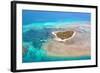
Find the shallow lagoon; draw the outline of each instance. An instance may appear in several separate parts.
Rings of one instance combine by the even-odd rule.
[[[65,24],[63,28],[63,25],[61,29],[61,27],[53,27],[55,26],[49,27],[44,26],[46,27],[41,26],[43,27],[41,28],[34,28],[34,26],[28,27],[23,27],[23,30],[27,29],[26,28],[29,30],[23,31],[23,53],[22,52],[23,57],[22,59],[23,63],[38,62],[42,62],[57,61],[62,61],[77,60],[87,60],[91,59],[91,58],[90,54],[86,55],[88,54],[84,55],[86,54],[78,56],[68,56],[66,55],[60,56],[60,53],[58,53],[58,56],[56,56],[51,52],[47,51],[49,50],[47,48],[46,50],[47,44],[48,43],[52,41],[54,37],[51,33],[54,31],[59,30],[59,31],[64,30],[65,30],[65,28],[69,30],[70,28],[68,27],[71,27],[71,30],[75,29],[75,30],[77,29],[78,33],[79,32],[84,34],[81,35],[83,36],[85,33],[86,37],[83,37],[81,39],[83,38],[83,40],[85,39],[89,39],[86,41],[85,40],[84,43],[89,42],[91,41],[89,41],[90,35],[89,37],[90,33],[90,26],[89,28],[86,24],[85,28],[84,26],[81,26],[80,25],[78,26],[79,30],[75,25],[73,26],[74,25],[65,26]],[[67,50],[63,47],[60,49],[65,50]],[[75,40],[77,41],[80,39]],[[85,47],[82,48],[84,49],[87,47],[83,48]],[[87,45],[90,46],[90,44]],[[55,49],[54,46],[53,49]],[[80,28],[79,27],[79,26],[81,27]],[[68,45],[67,43],[66,45]],[[77,44],[76,46],[78,46]],[[89,47],[88,49],[90,49]]]

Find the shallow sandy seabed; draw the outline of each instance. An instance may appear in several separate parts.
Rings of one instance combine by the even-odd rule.
[[[63,30],[69,30],[76,31],[76,35],[71,39],[64,42],[62,42],[55,40],[55,36],[54,39],[49,39],[45,44],[44,42],[43,47],[47,52],[48,56],[57,56],[60,57],[58,56],[69,57],[84,56],[90,56],[91,52],[91,48],[90,45],[91,47],[90,43],[91,41],[90,40],[91,36],[90,38],[91,32],[90,34],[91,28],[90,30],[90,25],[85,25],[83,26],[79,25],[75,25],[73,26],[69,26],[65,28],[67,29],[64,28]]]

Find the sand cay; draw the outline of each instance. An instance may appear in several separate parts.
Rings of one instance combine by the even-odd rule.
[[[64,28],[60,30],[59,29],[58,27],[58,30],[59,32],[63,30],[64,31],[75,31],[76,33],[73,38],[70,39],[65,41],[59,41],[55,40],[56,37],[54,35],[54,39],[49,39],[46,43],[43,44],[43,48],[47,51],[47,55],[49,56],[64,57],[70,57],[85,56],[90,56],[91,54],[91,46],[90,42],[92,42],[90,40],[91,36],[90,38],[91,32],[90,33],[91,30],[90,25],[73,25],[69,26],[64,26]],[[62,40],[65,39],[64,37]]]
[[[76,33],[75,31],[56,31],[51,33],[55,36],[55,40],[59,41],[63,41],[64,42],[74,37]]]

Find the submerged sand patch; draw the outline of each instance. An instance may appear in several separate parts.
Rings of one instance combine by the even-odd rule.
[[[90,38],[91,38],[90,35],[91,34],[90,31],[90,27],[86,25],[87,26],[78,26],[80,27],[76,26],[73,26],[73,30],[71,25],[71,29],[69,28],[68,26],[68,31],[70,29],[70,30],[75,31],[76,31],[76,35],[72,38],[69,40],[63,41],[65,42],[61,41],[58,41],[54,39],[51,39],[47,41],[47,42],[43,44],[43,48],[47,51],[47,55],[51,56],[55,56],[62,57],[60,56],[65,57],[70,57],[85,56],[90,56],[91,54],[91,45],[90,41],[91,43]],[[65,31],[67,29],[66,27]]]

